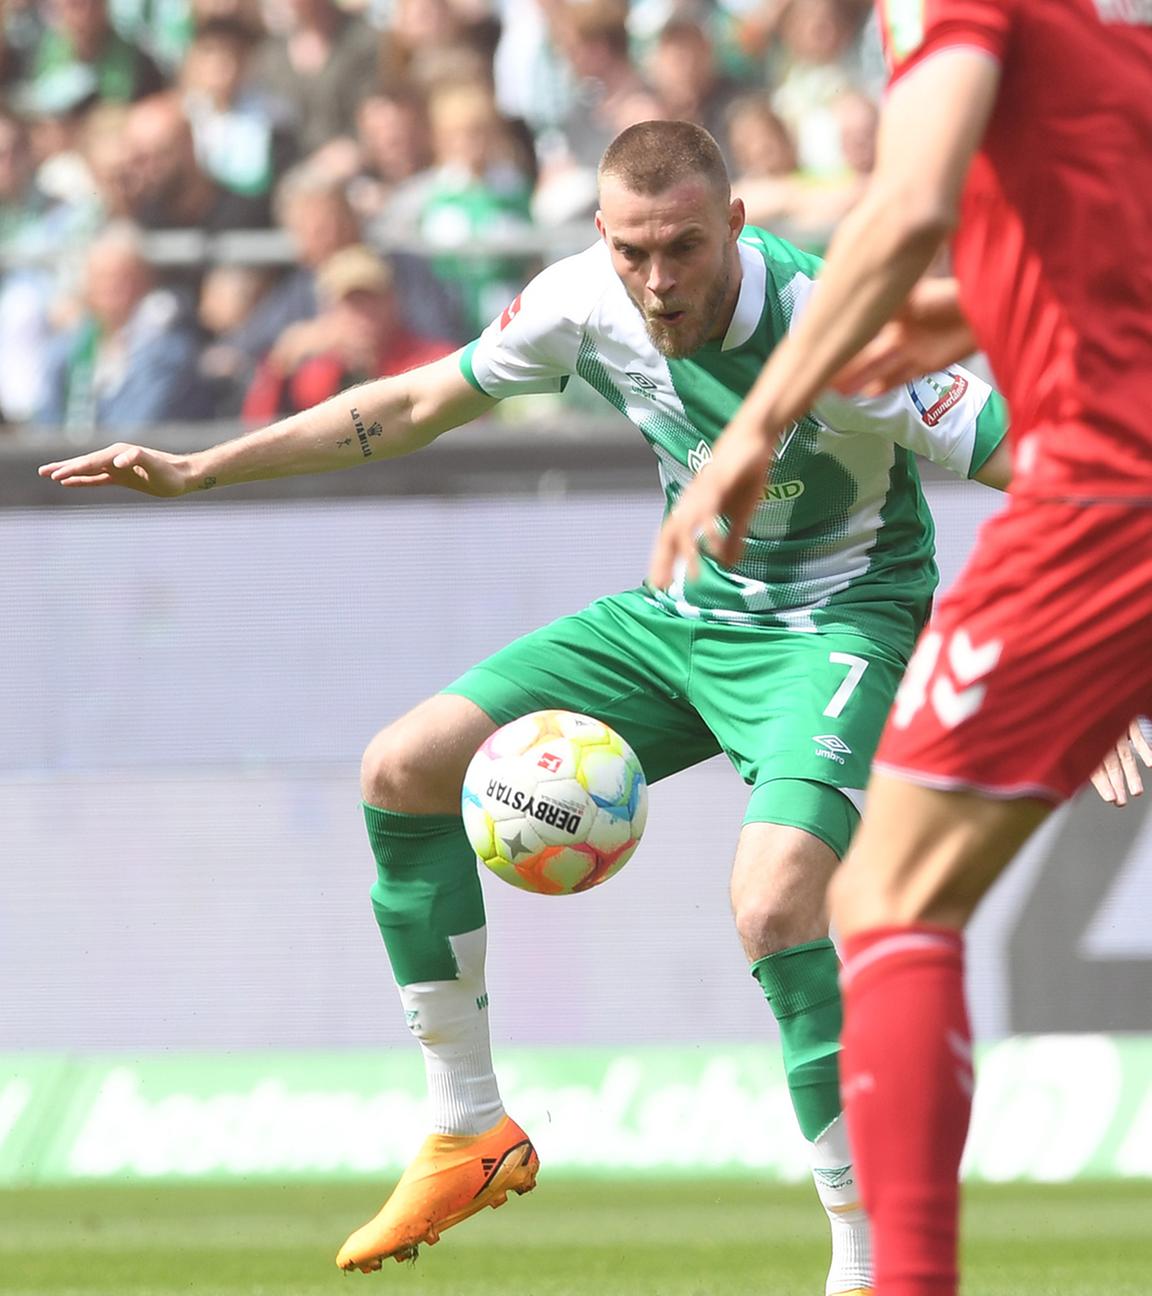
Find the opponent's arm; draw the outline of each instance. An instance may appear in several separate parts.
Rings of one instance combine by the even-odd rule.
[[[832,385],[840,392],[874,396],[924,374],[947,368],[969,356],[978,349],[978,344],[960,304],[957,280],[953,278],[928,278],[917,283],[896,315],[879,332],[835,377]]]
[[[352,388],[319,405],[270,426],[198,452],[182,456],[121,442],[92,453],[41,466],[38,473],[68,487],[120,485],[154,496],[167,497],[249,481],[331,471],[404,455],[427,445],[444,432],[468,422],[492,408],[498,402],[478,391],[462,374],[458,353],[394,377],[378,379]]]

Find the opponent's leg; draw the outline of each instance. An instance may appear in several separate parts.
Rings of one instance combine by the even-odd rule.
[[[838,1061],[841,1015],[839,961],[828,935],[825,891],[857,820],[855,808],[838,789],[799,780],[777,780],[771,790],[759,788],[752,800],[757,812],[820,826],[821,837],[800,827],[768,822],[745,823],[732,875],[732,899],[737,929],[750,964],[778,1021],[787,1082],[799,1125],[810,1144],[814,1183],[830,1222],[832,1251],[826,1293],[864,1293],[871,1290],[871,1248],[868,1222],[859,1199],[841,1104]]]
[[[376,736],[365,754],[362,772],[364,812],[378,873],[371,897],[410,1028],[422,1046],[434,1133],[425,1143],[379,1214],[347,1240],[336,1259],[341,1268],[378,1269],[384,1257],[411,1258],[420,1242],[434,1243],[441,1231],[487,1205],[501,1205],[509,1191],[526,1192],[534,1185],[537,1160],[527,1135],[504,1113],[492,1065],[484,971],[485,917],[475,858],[460,825],[459,800],[464,771],[476,748],[497,726],[475,703],[456,695],[437,695]]]
[[[875,1230],[877,1296],[953,1296],[957,1287],[958,1176],[970,1113],[973,1084],[970,1033],[964,999],[962,927],[987,889],[1052,807],[1038,800],[993,800],[970,793],[935,791],[877,772],[870,785],[868,814],[832,887],[833,918],[844,940],[846,1024],[844,1033],[843,1090],[865,1203]]]

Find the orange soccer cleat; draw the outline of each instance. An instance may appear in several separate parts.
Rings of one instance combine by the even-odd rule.
[[[534,1189],[539,1160],[528,1136],[507,1115],[491,1130],[476,1136],[429,1135],[377,1216],[350,1235],[337,1255],[336,1263],[343,1270],[377,1271],[388,1256],[400,1261],[415,1259],[420,1243],[435,1244],[442,1232],[487,1206],[502,1206],[509,1191],[522,1194]]]

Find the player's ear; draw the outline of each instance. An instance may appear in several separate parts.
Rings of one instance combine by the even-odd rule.
[[[598,209],[595,214],[595,227],[600,237],[607,243],[607,233],[602,211]]]
[[[729,206],[728,222],[732,237],[736,239],[746,224],[746,210],[742,199],[735,197],[731,199]]]

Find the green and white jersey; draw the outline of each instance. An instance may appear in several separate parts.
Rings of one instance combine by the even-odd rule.
[[[805,632],[830,627],[881,637],[906,653],[920,628],[937,581],[931,523],[912,452],[967,476],[978,470],[1005,434],[1006,414],[1003,400],[976,375],[956,366],[870,400],[827,391],[786,435],[763,501],[754,513],[743,558],[729,569],[702,555],[699,577],[651,594],[675,615],[711,621],[767,624]],[[740,236],[741,288],[726,337],[705,344],[690,357],[669,360],[656,350],[602,243],[546,268],[461,356],[462,371],[475,388],[494,397],[562,390],[571,374],[582,378],[637,426],[656,453],[668,510],[711,455],[711,448],[737,410],[776,344],[798,320],[812,291],[821,261],[760,229],[748,226]]]

